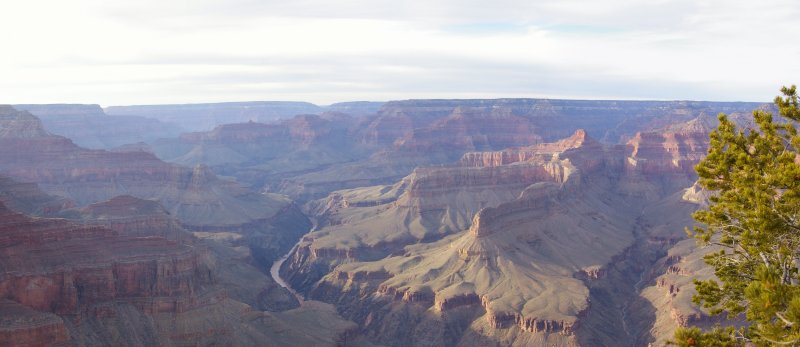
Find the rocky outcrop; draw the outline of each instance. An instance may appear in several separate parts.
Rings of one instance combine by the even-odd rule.
[[[437,310],[442,311],[447,311],[458,307],[474,305],[478,305],[483,302],[479,296],[473,293],[468,293],[447,297],[437,297],[434,303]]]
[[[707,250],[698,249],[695,245],[695,240],[690,239],[679,242],[668,251],[667,255],[656,262],[651,270],[653,279],[650,285],[643,288],[642,294],[656,309],[656,316],[650,331],[654,341],[659,344],[673,337],[674,330],[680,327],[697,326],[709,328],[717,324],[740,324],[737,320],[726,320],[724,316],[710,316],[707,311],[696,306],[692,302],[692,297],[696,293],[692,280],[697,279],[706,279],[713,276],[712,270],[703,263],[702,256]]]
[[[563,141],[505,150],[495,154],[467,154],[456,165],[418,169],[396,185],[341,191],[311,206],[322,216],[320,228],[308,235],[283,271],[293,284],[313,298],[336,304],[345,316],[359,323],[370,332],[390,329],[404,335],[421,328],[413,323],[401,328],[387,321],[400,313],[399,307],[408,307],[409,321],[426,320],[412,312],[436,309],[438,326],[486,326],[489,334],[514,335],[517,342],[546,340],[570,344],[582,318],[590,308],[588,290],[574,274],[585,272],[586,277],[601,278],[607,263],[611,262],[631,244],[635,209],[619,209],[629,203],[612,191],[614,172],[620,172],[623,152],[602,145],[580,130]],[[402,224],[410,219],[408,212],[420,214],[419,222]],[[394,246],[376,254],[370,245]],[[392,340],[376,336],[375,342],[394,344]],[[423,234],[426,226],[434,226],[436,231]],[[449,222],[453,231],[442,232]],[[423,343],[412,338],[405,343]],[[386,310],[378,307],[398,307]]]
[[[559,187],[551,184],[539,183],[528,188],[522,196],[523,198],[507,203],[501,205],[495,208],[486,208],[479,211],[475,216],[469,231],[471,233],[478,238],[489,236],[497,232],[501,232],[525,223],[530,216],[519,215],[522,212],[547,208],[559,194]]]
[[[7,345],[177,345],[332,345],[344,338],[357,338],[353,324],[342,320],[330,309],[312,306],[274,313],[258,311],[258,287],[269,289],[264,274],[241,262],[234,264],[224,248],[215,243],[203,243],[197,240],[173,240],[146,234],[150,227],[132,228],[123,212],[130,209],[132,217],[160,215],[164,210],[151,202],[128,197],[120,197],[79,211],[87,218],[95,218],[96,226],[77,225],[63,219],[31,218],[9,210],[0,202],[0,314],[0,344]],[[251,306],[233,299],[229,293],[251,302]],[[116,227],[120,232],[105,227],[100,224]],[[257,292],[249,293],[251,286]]]
[[[706,155],[709,147],[708,136],[714,126],[703,119],[696,119],[678,127],[671,127],[662,131],[646,132],[637,133],[635,137],[628,142],[630,153],[627,163],[629,168],[635,168],[645,174],[660,174],[674,172],[693,174],[693,165]]]
[[[189,247],[158,237],[123,238],[112,230],[99,227],[80,227],[58,219],[31,219],[0,206],[1,215],[0,262],[5,270],[0,280],[0,296],[38,310],[60,314],[77,313],[81,306],[107,300],[138,297],[187,296],[211,281],[207,255],[202,249]],[[172,303],[167,306],[157,305],[158,310],[181,310],[177,307]]]
[[[147,314],[164,313],[176,314],[203,305],[195,296],[212,283],[211,272],[213,265],[207,252],[201,247],[194,247],[157,237],[124,237],[107,228],[78,226],[61,219],[33,219],[11,211],[0,203],[0,264],[3,271],[0,275],[0,298],[19,304],[2,306],[15,312],[21,309],[38,311],[48,318],[39,328],[34,324],[25,329],[65,329],[52,314],[81,318],[87,308],[106,302],[124,301]]]
[[[427,127],[413,129],[408,133],[394,142],[394,150],[405,154],[414,153],[424,154],[430,156],[436,152],[441,152],[442,157],[454,156],[454,160],[466,151],[485,150],[515,146],[522,144],[534,144],[542,141],[529,119],[512,114],[510,109],[499,108],[495,109],[456,107],[449,116],[431,124]]]
[[[26,139],[43,137],[49,135],[44,129],[39,119],[28,113],[21,113],[12,108],[7,106],[0,107],[0,124],[4,124],[0,129],[0,138],[19,139]]]
[[[17,134],[20,127],[28,129],[29,136],[0,136],[0,172],[20,181],[35,182],[47,193],[69,197],[80,206],[107,200],[119,195],[130,195],[138,198],[158,201],[184,227],[194,231],[237,231],[243,234],[248,246],[253,249],[261,261],[268,262],[290,248],[295,241],[310,225],[307,219],[291,201],[282,196],[257,193],[238,183],[217,177],[207,166],[199,165],[191,169],[163,162],[148,152],[110,152],[99,150],[89,150],[76,146],[69,139],[44,133],[35,117],[26,112],[18,112],[8,108],[0,120],[0,128]]]
[[[0,300],[0,312],[2,312],[2,316],[0,316],[0,345],[7,346],[51,346],[68,345],[69,341],[69,333],[60,317],[51,313],[43,313],[9,300]]]
[[[708,117],[699,117],[684,123],[675,124],[665,128],[647,132],[638,132],[627,144],[629,155],[626,163],[629,170],[637,170],[644,174],[656,175],[670,173],[682,173],[688,175],[694,174],[693,166],[707,154],[709,146],[709,134],[715,126],[714,122]]]
[[[702,116],[686,122],[671,125],[658,130],[637,133],[626,145],[626,156],[624,164],[625,169],[623,175],[626,176],[622,183],[621,190],[632,196],[645,197],[650,200],[656,200],[667,196],[678,190],[682,190],[692,185],[697,178],[694,167],[707,153],[709,147],[708,136],[714,126],[714,122],[709,116]]]
[[[76,222],[91,226],[92,225],[103,226],[115,231],[120,235],[132,237],[143,237],[156,236],[171,240],[181,240],[185,242],[190,242],[190,236],[170,214],[167,210],[156,201],[140,199],[127,195],[114,197],[109,200],[93,204],[77,211],[65,212],[61,215]]]
[[[460,166],[473,167],[494,167],[508,165],[519,162],[539,160],[552,160],[554,156],[572,149],[580,148],[584,151],[591,148],[595,151],[591,155],[598,157],[602,157],[603,150],[600,143],[588,136],[585,130],[579,128],[573,135],[569,137],[554,143],[546,143],[525,147],[505,149],[501,151],[487,152],[470,152],[463,155],[459,163]]]
[[[302,288],[316,281],[320,273],[330,271],[335,264],[355,260],[373,260],[401,251],[405,245],[423,241],[428,242],[475,225],[473,218],[482,209],[488,209],[481,214],[486,215],[506,213],[490,209],[506,201],[514,200],[530,185],[539,182],[551,182],[562,185],[568,190],[572,183],[566,184],[568,177],[574,177],[577,183],[580,170],[591,172],[605,166],[603,146],[588,137],[584,131],[577,131],[573,136],[558,143],[538,145],[525,150],[533,151],[540,147],[539,153],[526,161],[500,166],[475,167],[463,161],[451,166],[418,168],[411,174],[392,186],[381,186],[337,192],[326,199],[310,204],[320,224],[317,232],[310,234],[287,263],[288,278],[304,278],[291,283]],[[513,214],[519,209],[525,209],[544,202],[532,189],[517,209],[509,207],[508,213]]]

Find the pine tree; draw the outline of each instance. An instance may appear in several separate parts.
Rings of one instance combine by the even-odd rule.
[[[761,110],[753,111],[755,128],[739,128],[723,114],[718,117],[720,124],[710,135],[710,149],[707,157],[696,166],[700,185],[712,192],[708,208],[694,212],[693,217],[702,225],[689,232],[703,245],[717,245],[721,250],[705,255],[705,261],[714,268],[715,280],[695,281],[697,292],[693,300],[711,310],[712,315],[726,311],[730,318],[743,313],[750,324],[748,328],[717,328],[707,333],[695,328],[678,330],[673,343],[683,346],[722,346],[739,345],[748,342],[758,345],[800,345],[800,277],[798,273],[800,258],[800,141],[796,126],[800,118],[796,86],[782,88],[783,97],[776,97],[775,103],[782,118],[774,120],[771,113]]]

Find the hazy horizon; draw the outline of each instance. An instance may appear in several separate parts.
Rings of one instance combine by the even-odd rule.
[[[151,0],[125,4],[112,4],[91,0],[68,2],[35,0],[0,5],[6,16],[0,25],[8,49],[0,57],[0,103],[17,104],[81,103],[105,106],[237,102],[258,100],[305,101],[319,105],[362,100],[531,98],[618,100],[680,100],[770,102],[781,86],[800,81],[800,68],[788,62],[800,59],[800,49],[786,42],[785,36],[800,29],[800,4],[790,0],[748,1],[536,1],[505,0],[487,5],[477,1],[404,2],[351,0],[334,3],[314,0],[287,3],[272,1],[177,1],[164,4]]]
[[[0,105],[7,105],[11,106],[20,105],[96,105],[104,109],[111,107],[167,106],[195,105],[210,104],[235,104],[258,103],[308,103],[320,107],[325,107],[337,104],[350,103],[383,103],[403,101],[424,100],[462,100],[466,101],[473,100],[531,99],[550,100],[581,101],[620,101],[643,102],[701,102],[724,103],[772,103],[772,100],[759,101],[747,100],[734,100],[726,101],[722,100],[660,99],[637,99],[633,98],[629,99],[597,98],[550,98],[528,97],[500,97],[486,98],[476,97],[474,98],[417,98],[385,100],[345,100],[322,104],[303,100],[254,100],[226,101],[204,102],[204,101],[180,103],[146,104],[119,104],[105,105],[97,103],[78,103],[58,102],[36,103],[0,103]]]

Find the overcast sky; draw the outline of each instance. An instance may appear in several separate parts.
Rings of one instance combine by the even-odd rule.
[[[225,0],[148,0],[126,1],[90,0],[30,0],[0,2],[0,103],[97,103],[107,105],[265,100],[295,100],[325,104],[342,101],[423,98],[477,98],[522,97],[625,99],[666,99],[770,101],[782,85],[800,83],[800,1],[794,0],[543,0],[474,0],[414,1],[382,0]]]

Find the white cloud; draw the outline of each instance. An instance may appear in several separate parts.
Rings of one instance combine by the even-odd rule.
[[[527,97],[770,100],[780,85],[800,82],[800,69],[796,66],[800,53],[791,40],[800,30],[800,6],[793,0],[767,0],[756,2],[711,0],[645,1],[616,0],[528,1],[508,0],[489,2],[475,0],[423,1],[356,0],[318,1],[197,0],[116,2],[87,0],[61,1],[28,0],[0,4],[0,38],[5,46],[0,55],[0,102],[91,102],[105,105],[246,100],[303,100],[321,103],[363,99],[380,100],[419,97]]]

